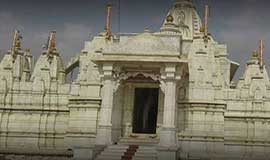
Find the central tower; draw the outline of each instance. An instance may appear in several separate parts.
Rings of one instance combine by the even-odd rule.
[[[161,29],[162,30],[164,30],[168,24],[169,23],[173,24],[178,31],[182,34],[183,39],[191,39],[195,36],[199,34],[200,34],[200,28],[202,24],[201,20],[191,0],[176,0],[173,6],[169,11]],[[167,18],[169,17],[171,17],[172,18]]]

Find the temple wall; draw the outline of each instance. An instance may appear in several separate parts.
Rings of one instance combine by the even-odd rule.
[[[218,158],[218,156],[223,153],[224,149],[224,116],[225,108],[226,104],[219,102],[215,103],[211,102],[195,102],[189,101],[191,102],[185,101],[187,102],[180,102],[178,105],[178,119],[177,123],[178,131],[178,144],[180,148],[180,154],[182,159],[194,158],[198,157],[205,158],[213,157]]]
[[[58,87],[51,90],[41,91],[33,91],[33,83],[27,82],[21,82],[15,81],[10,86],[6,81],[1,81],[0,96],[0,144],[0,152],[9,153],[19,153],[38,154],[42,152],[45,154],[57,154],[68,155],[68,151],[66,149],[66,145],[64,140],[69,119],[69,109],[67,108],[68,100],[68,85],[54,85]]]
[[[192,103],[192,100],[179,100],[178,109],[178,143],[180,147],[181,158],[185,159],[198,157],[203,158],[219,158],[219,155],[229,159],[238,159],[242,158],[249,159],[267,159],[270,154],[270,145],[269,141],[270,131],[270,121],[269,110],[270,102],[267,96],[263,94],[267,94],[268,90],[258,92],[254,92],[248,88],[249,89],[240,89],[216,90],[215,92],[220,93],[215,95],[217,99],[224,98],[215,103],[211,102],[205,103],[196,101]]]
[[[258,106],[258,102],[250,101],[251,102],[241,101],[231,101],[226,104],[220,106],[220,110],[214,109],[213,104],[194,104],[190,103],[184,104],[179,104],[178,115],[178,143],[180,147],[182,159],[201,157],[205,158],[223,156],[227,158],[236,159],[243,157],[247,159],[266,158],[270,155],[269,145],[270,127],[270,119],[268,109],[263,110],[263,106]],[[259,107],[259,112],[257,109],[252,111],[236,110],[237,107],[249,108],[254,108]],[[265,107],[269,106],[269,103],[265,102]],[[228,108],[225,112],[224,107]],[[235,111],[231,111],[232,107]]]
[[[254,81],[249,85],[241,89],[228,90],[227,105],[227,110],[225,114],[225,147],[225,151],[235,158],[240,156],[252,159],[257,158],[266,159],[270,154],[270,149],[269,151],[270,143],[269,139],[270,133],[270,115],[269,117],[270,109],[270,101],[267,95],[268,95],[269,90],[262,90],[258,92],[253,90]],[[261,81],[260,83],[256,82],[255,85],[258,86],[266,86],[265,82]]]
[[[43,81],[31,82],[25,82],[13,81],[15,82],[0,81],[0,151],[6,159],[13,159],[30,158],[39,160],[46,159],[71,159],[74,150],[79,147],[85,148],[89,147],[93,149],[97,132],[98,115],[101,102],[100,95],[100,85],[98,84],[83,83],[79,84],[60,84],[56,82],[50,81],[51,89],[44,87],[46,86]]]

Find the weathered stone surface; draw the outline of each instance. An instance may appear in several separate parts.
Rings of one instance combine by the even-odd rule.
[[[5,159],[72,159],[93,159],[105,146],[120,142],[154,145],[160,157],[173,157],[177,156],[183,159],[241,159],[253,159],[257,157],[265,159],[270,156],[270,87],[269,78],[265,66],[259,66],[258,54],[253,54],[251,58],[247,63],[245,73],[236,84],[232,82],[232,78],[239,65],[228,59],[227,49],[226,45],[220,44],[211,37],[204,37],[204,33],[200,32],[201,21],[199,16],[190,0],[177,0],[174,7],[170,10],[159,32],[152,33],[148,30],[137,34],[121,34],[119,38],[109,38],[103,33],[86,42],[83,50],[65,67],[60,55],[55,48],[46,48],[33,67],[32,57],[29,51],[24,51],[18,46],[7,53],[3,58],[0,64],[0,152]],[[133,133],[134,100],[136,88],[159,88],[156,134],[139,134]],[[66,82],[67,74],[72,72],[78,66],[79,72],[72,82]]]

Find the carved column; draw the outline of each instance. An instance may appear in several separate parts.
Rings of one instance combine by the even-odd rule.
[[[103,81],[102,98],[102,102],[100,112],[100,118],[98,123],[98,127],[97,134],[96,143],[99,145],[107,145],[112,144],[112,119],[113,99],[114,89],[115,83],[113,77],[113,64],[111,63],[106,63],[104,64],[103,65]]]
[[[160,132],[159,155],[158,157],[162,159],[163,158],[172,159],[176,158],[177,145],[176,130],[176,117],[177,111],[176,100],[176,89],[177,81],[181,78],[176,76],[176,65],[172,64],[168,64],[165,68],[164,73],[162,73],[161,88],[164,93],[165,97],[164,98],[164,107],[163,120],[163,124]]]

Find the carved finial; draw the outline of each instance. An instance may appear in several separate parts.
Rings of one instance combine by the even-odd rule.
[[[24,55],[27,56],[32,56],[31,53],[30,49],[28,48],[26,49],[25,50]]]
[[[257,50],[254,50],[252,53],[252,54],[248,62],[247,61],[247,65],[251,65],[256,64],[256,66],[259,62],[259,55]]]
[[[263,40],[260,40],[259,44],[260,43],[259,49],[260,51],[259,58],[259,64],[261,68],[263,67],[264,63],[264,44]]]
[[[193,5],[192,0],[175,0],[175,6],[177,7],[188,6],[193,7]]]
[[[28,48],[25,49],[26,52],[30,52],[30,49]]]
[[[145,27],[144,32],[145,33],[150,33],[150,31],[149,27]]]
[[[207,5],[205,5],[205,12],[204,17],[205,15],[204,20],[204,29],[203,27],[204,31],[203,29],[204,33],[204,36],[207,37],[208,37],[208,25],[209,11],[209,6]]]
[[[43,54],[47,55],[48,59],[48,60],[51,64],[51,59],[54,57],[52,56],[57,54],[56,46],[56,42],[55,37],[56,31],[51,31],[49,36],[48,38],[47,45],[45,46],[43,46],[44,51]]]
[[[113,5],[109,4],[107,6],[107,16],[105,29],[106,35],[106,39],[109,40],[110,40],[112,35],[111,32],[111,22],[112,10],[112,6]]]
[[[257,59],[258,58],[258,54],[257,50],[254,50],[252,54],[252,58],[256,58]]]
[[[54,53],[56,50],[56,45],[55,36],[56,32],[55,31],[51,31],[48,43],[48,53]]]
[[[20,31],[16,30],[15,30],[13,38],[12,46],[11,50],[11,54],[13,58],[13,62],[15,60],[16,56],[17,53],[18,55],[18,51],[21,50],[21,42],[22,36],[20,35]]]
[[[174,19],[172,15],[170,13],[166,18],[167,23],[173,23]]]

